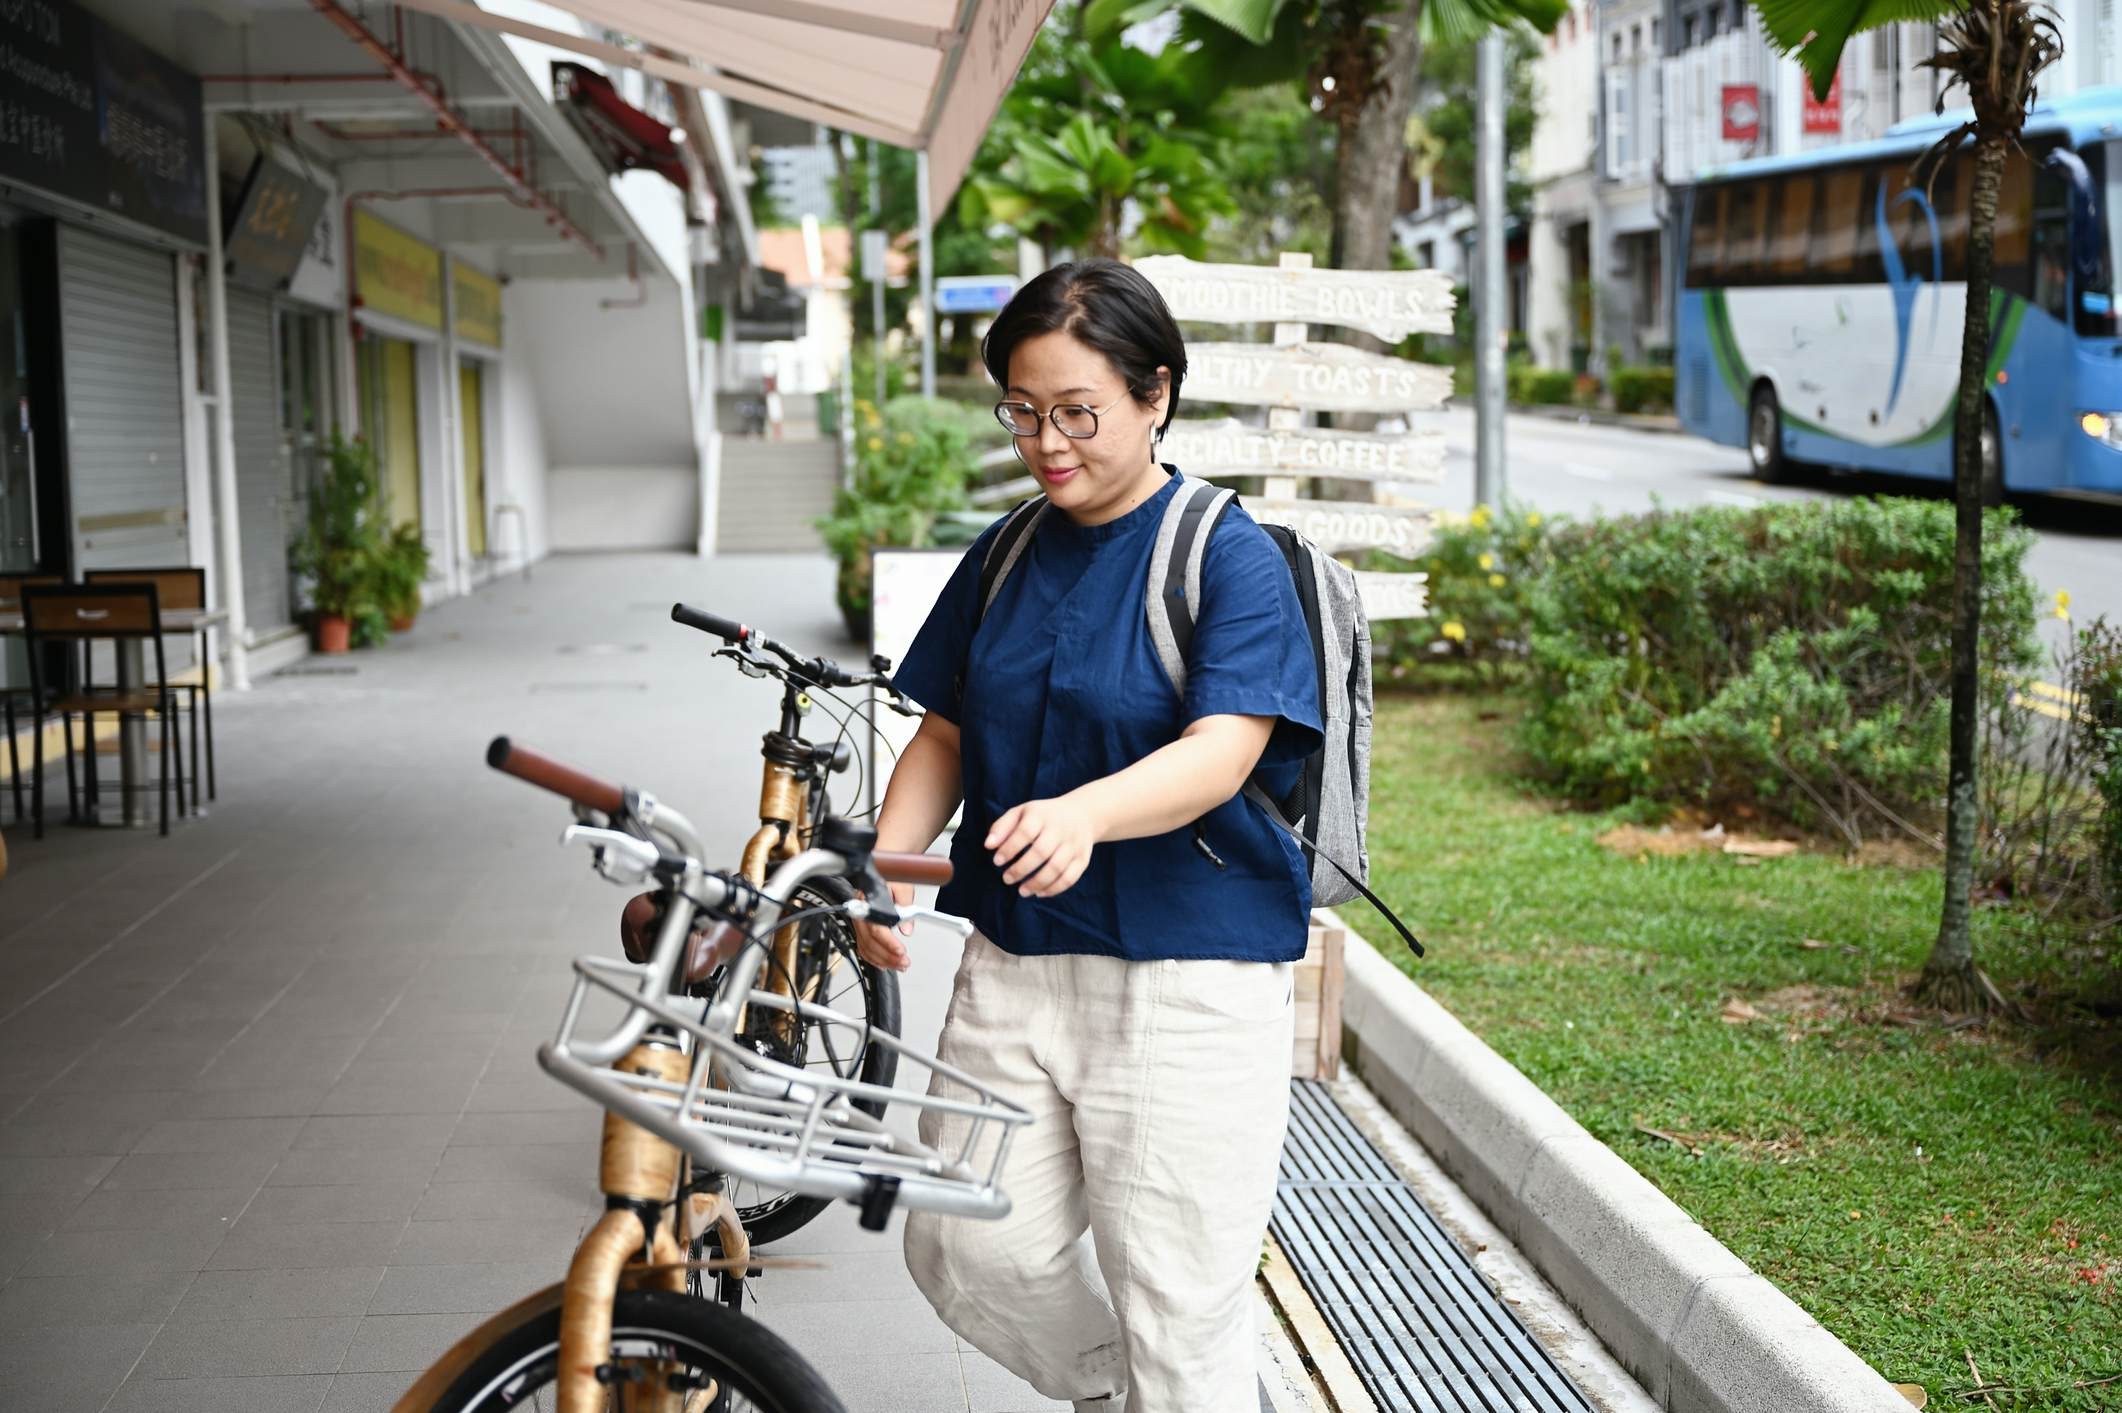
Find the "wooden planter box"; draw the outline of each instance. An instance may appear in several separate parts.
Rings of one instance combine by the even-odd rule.
[[[1300,1079],[1332,1080],[1338,1076],[1341,1048],[1345,929],[1313,919],[1307,953],[1293,968],[1295,1017],[1292,1077]]]

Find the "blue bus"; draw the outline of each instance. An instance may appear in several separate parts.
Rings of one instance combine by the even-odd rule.
[[[1965,146],[1923,183],[1911,174],[1915,162],[1961,120],[1950,114],[1899,125],[1881,140],[1713,168],[1685,196],[1675,357],[1679,415],[1689,431],[1747,451],[1757,477],[1782,480],[1793,462],[1950,480],[1965,298],[1971,148]],[[2007,157],[1996,225],[1991,351],[1985,377],[1984,492],[1991,504],[2010,492],[2112,497],[2122,493],[2122,339],[2114,278],[2122,263],[2122,89],[2106,87],[2032,110],[2022,146]]]

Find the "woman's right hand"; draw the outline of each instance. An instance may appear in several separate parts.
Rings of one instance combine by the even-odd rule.
[[[901,922],[896,928],[867,920],[856,923],[856,939],[858,955],[865,961],[881,969],[896,971],[905,971],[910,963],[910,956],[901,938],[912,934],[912,922]],[[903,908],[912,904],[916,898],[913,885],[893,881],[889,886],[895,906]]]

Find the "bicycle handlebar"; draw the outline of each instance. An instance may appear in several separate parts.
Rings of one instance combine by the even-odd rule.
[[[619,814],[625,807],[626,792],[622,787],[608,784],[528,749],[513,745],[507,736],[497,736],[489,745],[486,758],[490,767],[557,794],[585,808],[609,815]]]
[[[732,645],[742,643],[752,633],[743,624],[678,603],[670,610],[673,621],[723,639]]]
[[[808,683],[831,688],[881,686],[897,696],[898,692],[887,671],[881,669],[866,673],[849,672],[827,657],[805,658],[760,630],[681,603],[672,605],[671,616],[673,621],[717,637],[738,648],[772,654],[781,659],[791,671]],[[873,665],[884,660],[873,658]]]
[[[872,851],[871,860],[878,874],[888,882],[942,885],[948,884],[954,875],[951,858],[923,853]]]

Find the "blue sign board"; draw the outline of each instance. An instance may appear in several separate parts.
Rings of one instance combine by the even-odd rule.
[[[935,286],[936,309],[938,313],[953,314],[997,311],[1005,306],[1016,291],[1017,282],[1014,277],[1003,275],[945,277],[937,280]]]

